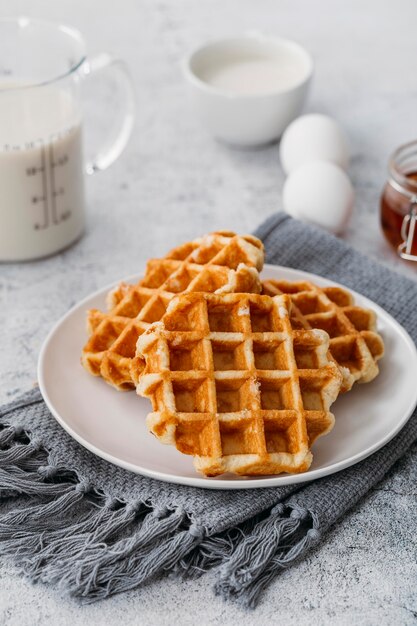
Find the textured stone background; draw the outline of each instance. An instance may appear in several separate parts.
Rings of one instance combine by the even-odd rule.
[[[388,155],[396,146],[417,136],[416,37],[417,6],[414,0],[356,0],[343,3],[330,0],[198,0],[120,0],[117,4],[108,0],[35,0],[2,0],[0,13],[39,16],[72,24],[84,32],[91,54],[107,49],[127,60],[137,88],[137,123],[131,143],[122,158],[109,171],[88,179],[89,219],[87,235],[73,248],[54,258],[30,264],[0,266],[0,294],[3,323],[0,332],[0,401],[6,400],[32,384],[36,377],[36,360],[42,342],[51,325],[78,300],[100,286],[141,269],[146,258],[162,254],[172,245],[214,228],[253,229],[260,220],[279,208],[283,178],[276,145],[257,151],[234,151],[211,140],[189,111],[178,66],[183,55],[206,39],[255,29],[294,38],[309,48],[316,61],[316,74],[307,110],[330,113],[341,121],[350,138],[353,158],[350,172],[357,192],[356,212],[346,236],[353,245],[415,277],[417,269],[398,262],[381,237],[378,224],[378,200],[384,180]],[[211,576],[187,584],[170,580],[82,609],[46,586],[30,586],[10,565],[0,568],[0,624],[9,626],[101,624],[232,624],[311,624],[417,624],[416,503],[417,447],[385,482],[340,524],[308,559],[285,573],[270,587],[257,611],[249,614],[236,607],[228,606],[213,596]],[[91,120],[87,143],[98,146],[104,122],[100,114]]]

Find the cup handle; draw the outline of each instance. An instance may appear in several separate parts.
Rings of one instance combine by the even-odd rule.
[[[134,122],[135,100],[132,80],[126,64],[120,59],[114,57],[107,53],[102,53],[88,60],[84,63],[84,77],[89,77],[93,75],[104,71],[113,72],[119,74],[124,95],[124,109],[121,114],[121,121],[117,128],[115,135],[111,136],[93,159],[86,164],[86,170],[87,174],[92,174],[106,169],[120,156],[127,144],[133,128]]]

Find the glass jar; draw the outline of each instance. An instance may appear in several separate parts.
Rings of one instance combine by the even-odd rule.
[[[398,255],[406,260],[417,261],[417,140],[398,147],[389,160],[389,176],[381,197],[381,226],[387,240],[397,251]]]

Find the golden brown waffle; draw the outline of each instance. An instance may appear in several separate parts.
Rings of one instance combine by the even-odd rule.
[[[326,332],[318,330],[293,330],[289,318],[290,297],[286,296],[269,297],[252,294],[183,294],[172,300],[162,321],[156,323],[139,337],[137,351],[147,362],[137,388],[137,393],[151,399],[154,411],[147,416],[147,427],[164,443],[175,445],[183,453],[193,455],[196,469],[209,477],[228,472],[243,475],[277,474],[282,472],[297,473],[307,470],[312,462],[311,445],[317,437],[330,431],[335,419],[328,409],[339,393],[341,378],[338,366],[327,358],[329,338]]]
[[[384,346],[382,338],[376,331],[376,317],[374,312],[354,305],[354,298],[348,291],[336,286],[321,288],[307,281],[293,282],[282,280],[267,280],[263,283],[263,293],[272,296],[279,294],[288,294],[292,299],[291,321],[294,328],[305,329],[323,329],[330,335],[330,353],[342,372],[343,379],[341,391],[348,391],[355,382],[365,383],[374,379],[379,372],[377,361],[384,355]]]
[[[130,373],[138,337],[155,321],[161,319],[170,300],[179,292],[208,292],[225,293],[238,291],[259,293],[261,288],[258,272],[263,266],[263,246],[260,240],[252,236],[239,236],[229,232],[217,232],[172,249],[163,259],[153,259],[148,262],[145,277],[135,285],[121,284],[107,296],[109,312],[104,313],[95,309],[89,311],[87,325],[90,337],[82,352],[82,364],[91,374],[102,377],[109,383],[121,390],[132,389],[135,385]],[[140,359],[135,366],[136,376],[140,367]]]

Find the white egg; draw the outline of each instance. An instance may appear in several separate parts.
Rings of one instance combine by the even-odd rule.
[[[304,163],[315,160],[330,161],[346,170],[349,163],[349,152],[348,145],[345,135],[336,121],[327,116],[319,114],[310,114],[299,117],[288,126],[283,135],[280,144],[280,158],[283,169],[287,175]]]
[[[354,193],[352,185],[346,173],[339,167],[330,162],[322,161],[312,161],[302,165],[290,174],[284,184],[282,197],[284,210],[293,217],[319,226],[333,233],[338,234],[342,232],[348,221],[352,212],[354,201]]]

